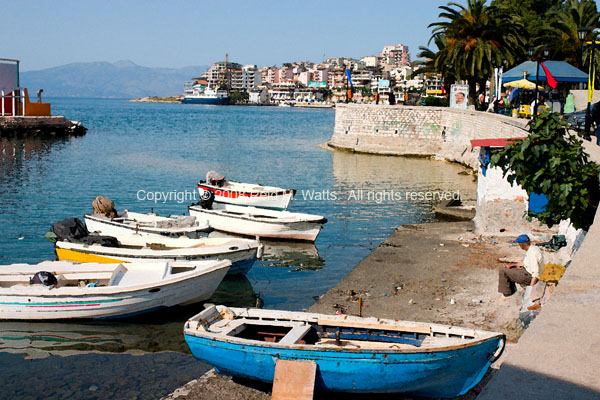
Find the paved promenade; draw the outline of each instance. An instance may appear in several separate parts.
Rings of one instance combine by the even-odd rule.
[[[517,345],[508,351],[504,363],[477,398],[479,400],[516,399],[524,400],[531,399],[600,399],[600,213],[597,213],[594,223],[580,248],[549,302],[519,340]],[[585,141],[586,150],[594,161],[600,162],[600,147]]]

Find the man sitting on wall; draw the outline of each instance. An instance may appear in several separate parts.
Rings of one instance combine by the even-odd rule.
[[[537,282],[543,271],[544,265],[544,259],[541,250],[536,246],[531,244],[529,237],[526,235],[521,235],[512,243],[517,243],[521,249],[526,251],[524,261],[520,263],[507,264],[499,270],[499,276],[498,291],[505,296],[510,296],[516,292],[516,284],[523,286],[534,286]]]

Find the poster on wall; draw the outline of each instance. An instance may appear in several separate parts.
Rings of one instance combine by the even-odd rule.
[[[460,85],[452,84],[450,91],[450,108],[456,108],[467,109],[468,101],[468,97],[469,85]]]

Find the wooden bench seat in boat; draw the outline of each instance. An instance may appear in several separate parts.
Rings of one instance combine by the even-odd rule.
[[[296,326],[282,338],[279,342],[279,344],[295,344],[302,340],[305,335],[311,330],[312,327],[309,323],[304,325]]]
[[[302,335],[303,337],[310,329],[310,325],[299,321],[286,321],[258,320],[241,318],[232,320],[228,319],[223,319],[211,325],[210,330],[213,332],[229,336],[235,336],[245,329],[245,327],[249,325],[258,326],[266,326],[288,327],[292,329],[285,335],[295,334],[293,336],[300,335],[302,329],[307,329]],[[298,330],[294,331],[295,328],[303,328]],[[292,341],[292,335],[288,340]],[[300,336],[297,340],[301,340]]]
[[[333,319],[318,318],[317,324],[323,326],[330,326],[339,327],[356,328],[365,329],[382,330],[403,332],[418,333],[429,335],[431,334],[431,327],[415,325],[416,326],[408,326],[393,324],[388,324],[370,323],[354,321],[348,321]]]

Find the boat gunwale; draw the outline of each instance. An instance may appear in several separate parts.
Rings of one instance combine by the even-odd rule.
[[[125,286],[97,286],[92,288],[82,287],[61,287],[44,290],[44,287],[34,289],[40,293],[27,293],[25,289],[31,289],[33,286],[20,286],[16,285],[5,288],[0,288],[0,296],[26,296],[39,298],[44,297],[73,296],[73,297],[120,294],[125,295],[132,292],[161,287],[166,287],[218,271],[225,268],[230,269],[232,264],[230,260],[216,260],[214,265],[203,267],[196,266],[196,270],[172,274],[170,278],[157,281]],[[16,289],[23,287],[23,292]],[[86,288],[90,292],[83,292]],[[193,260],[190,264],[193,264]]]
[[[239,188],[235,188],[221,187],[213,185],[200,181],[197,185],[199,189],[215,191],[232,192],[244,195],[250,195],[250,197],[282,197],[290,194],[295,195],[297,189],[288,189],[271,186],[262,186],[264,185],[246,183],[234,181],[228,181],[226,182],[235,186],[239,186]],[[250,189],[246,189],[245,186],[250,186],[252,185],[262,187],[262,190]]]
[[[236,215],[231,213],[236,212],[225,209],[205,209],[197,205],[190,205],[187,209],[195,212],[204,213],[230,218],[239,219],[260,223],[281,225],[285,224],[288,225],[301,224],[299,223],[320,224],[322,225],[328,221],[324,216],[301,213],[294,213],[287,211],[280,211],[295,215],[309,216],[315,219],[280,220],[273,216],[274,219],[267,219],[260,216],[253,216],[249,214],[240,214]],[[259,213],[261,209],[255,207]]]
[[[57,241],[54,248],[74,251],[89,254],[110,257],[128,257],[144,259],[146,258],[153,259],[161,257],[187,257],[229,255],[237,253],[248,252],[254,250],[258,251],[261,245],[258,241],[253,240],[254,243],[232,244],[228,245],[220,244],[213,247],[188,247],[176,248],[165,250],[157,250],[146,247],[141,248],[119,247],[113,247],[98,245],[90,245],[79,243],[64,241]],[[208,249],[212,250],[209,252],[199,252]],[[243,240],[252,241],[248,239],[232,239],[235,240]],[[112,251],[109,249],[121,250],[123,251]],[[231,247],[237,248],[231,251]]]
[[[90,219],[95,222],[109,225],[134,231],[137,231],[147,233],[151,233],[163,235],[164,234],[178,234],[191,233],[208,232],[211,228],[207,221],[204,226],[198,225],[194,227],[172,228],[161,228],[150,226],[132,226],[122,222],[117,222],[110,218],[97,217],[91,214],[84,214],[84,220]],[[135,222],[135,219],[127,219],[134,222]]]

